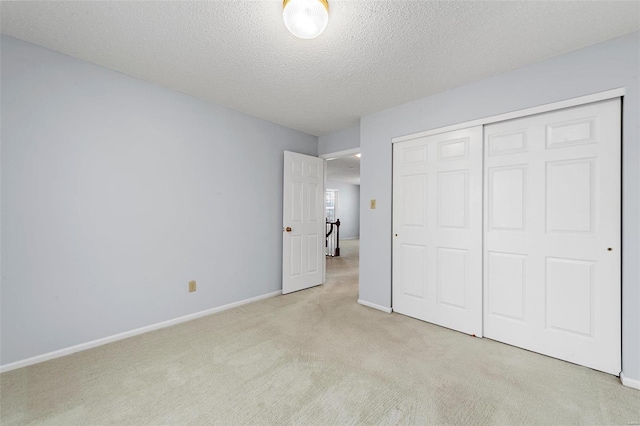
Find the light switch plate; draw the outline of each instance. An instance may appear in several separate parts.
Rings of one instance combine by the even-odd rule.
[[[375,199],[371,199],[370,202],[370,209],[376,209],[376,201]]]

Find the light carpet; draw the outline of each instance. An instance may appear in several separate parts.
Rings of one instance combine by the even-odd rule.
[[[132,425],[165,424],[320,424],[545,424],[638,424],[640,420],[640,391],[623,387],[616,377],[485,339],[476,338],[397,314],[387,314],[357,304],[357,241],[344,241],[341,257],[328,259],[328,282],[323,286],[262,301],[47,362],[5,373],[0,376],[1,424],[109,424]]]

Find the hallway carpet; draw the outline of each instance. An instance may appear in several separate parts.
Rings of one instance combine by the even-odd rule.
[[[82,425],[112,424],[125,425],[188,424],[301,424],[308,425],[355,424],[501,424],[508,425],[637,424],[640,420],[640,391],[623,387],[616,377],[489,340],[479,339],[397,314],[387,314],[357,304],[357,241],[344,241],[342,257],[328,259],[328,282],[323,286],[266,300],[0,375],[1,425],[25,424]]]

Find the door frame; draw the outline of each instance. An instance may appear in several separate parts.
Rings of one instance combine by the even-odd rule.
[[[361,153],[361,149],[362,148],[358,147],[345,150],[337,151],[332,152],[318,155],[318,157],[325,160],[324,165],[325,165],[324,176],[324,190],[326,194],[327,188],[326,184],[327,180],[327,161],[339,158],[352,156]],[[326,282],[326,255],[323,264],[323,282]],[[323,202],[324,204],[324,197]]]

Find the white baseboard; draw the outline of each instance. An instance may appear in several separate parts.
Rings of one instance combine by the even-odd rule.
[[[390,308],[368,302],[361,299],[358,299],[358,303],[364,306],[382,311],[386,313],[391,313],[392,309]]]
[[[152,331],[168,327],[209,315],[261,300],[268,298],[277,296],[282,294],[281,290],[272,292],[225,305],[190,314],[169,320],[99,339],[58,350],[29,358],[0,366],[0,373],[9,371],[57,358],[103,345]]]
[[[626,377],[625,377],[623,371],[622,373],[621,371],[620,376],[621,383],[625,386],[636,389],[640,390],[640,380],[631,379]]]

